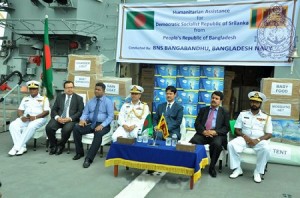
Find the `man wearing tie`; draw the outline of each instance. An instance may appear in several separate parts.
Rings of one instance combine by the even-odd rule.
[[[214,91],[211,96],[211,102],[210,106],[205,107],[201,108],[198,114],[194,125],[196,132],[194,136],[190,141],[191,143],[196,144],[209,144],[210,164],[209,169],[209,173],[212,177],[216,177],[215,165],[223,148],[227,148],[227,134],[229,130],[229,115],[227,111],[222,107],[220,105],[223,98],[223,93],[219,91]]]
[[[167,102],[163,103],[159,105],[156,112],[153,117],[153,123],[154,129],[156,132],[156,136],[158,140],[162,140],[163,139],[162,134],[163,133],[159,132],[157,126],[160,119],[163,113],[166,120],[170,137],[174,134],[176,134],[178,139],[182,138],[181,137],[180,130],[180,126],[182,121],[183,115],[183,107],[179,104],[175,102],[176,92],[177,94],[177,89],[173,86],[168,86],[166,89],[166,96]]]
[[[55,154],[58,155],[62,154],[65,147],[65,144],[68,140],[74,127],[76,122],[78,122],[81,115],[84,107],[83,98],[75,93],[73,92],[74,84],[72,81],[65,81],[64,84],[64,93],[57,96],[54,104],[51,110],[51,119],[46,127],[46,132],[50,145],[50,150],[49,154],[51,155]],[[56,131],[61,127],[61,141],[57,143],[56,135],[55,137]]]
[[[88,101],[83,111],[79,124],[74,127],[73,133],[76,150],[76,154],[73,158],[73,160],[77,160],[84,156],[84,153],[82,141],[82,135],[90,133],[94,133],[94,138],[90,148],[83,164],[83,168],[88,168],[93,161],[101,145],[102,141],[102,137],[110,131],[110,123],[112,122],[114,115],[114,107],[113,103],[110,99],[105,96],[105,89],[106,87],[104,83],[100,82],[95,84],[95,89],[94,91],[95,97]]]

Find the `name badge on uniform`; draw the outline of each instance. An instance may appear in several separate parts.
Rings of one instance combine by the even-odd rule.
[[[249,117],[244,117],[244,119],[249,119]]]
[[[261,121],[265,121],[267,119],[261,118],[257,118],[257,120]]]

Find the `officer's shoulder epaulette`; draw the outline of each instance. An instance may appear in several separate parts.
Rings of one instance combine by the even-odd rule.
[[[147,105],[147,103],[145,102],[141,102],[141,104]]]
[[[264,111],[261,112],[267,115],[270,115]]]

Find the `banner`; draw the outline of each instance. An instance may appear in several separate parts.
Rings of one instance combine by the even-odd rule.
[[[242,65],[267,66],[290,66],[288,59],[294,48],[296,39],[295,32],[295,25],[297,24],[299,8],[299,1],[295,2],[295,7],[293,1],[277,1],[269,2],[258,2],[212,3],[200,3],[200,2],[180,4],[153,3],[133,4],[120,4],[118,44],[116,58],[118,62],[169,64]]]

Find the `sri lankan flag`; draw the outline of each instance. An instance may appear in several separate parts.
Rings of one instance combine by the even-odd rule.
[[[165,140],[169,135],[167,123],[165,119],[164,115],[162,115],[158,124],[157,128],[161,130],[164,138]]]
[[[127,14],[126,29],[137,30],[137,29],[144,30],[154,30],[154,11],[145,11],[141,12],[133,11],[128,11]]]
[[[288,7],[286,6],[282,6],[282,8],[281,13],[273,13],[275,12],[271,9],[273,8],[263,7],[259,8],[251,9],[250,24],[251,28],[258,28],[262,22],[264,20],[268,18],[268,17],[272,17],[272,19],[268,21],[273,21],[275,20],[279,22],[279,23],[275,24],[278,26],[281,26],[285,24],[278,24],[283,21],[281,19],[286,17]],[[265,22],[264,27],[271,27],[275,25],[272,23],[269,24]],[[276,19],[277,17],[278,19],[278,20]]]

